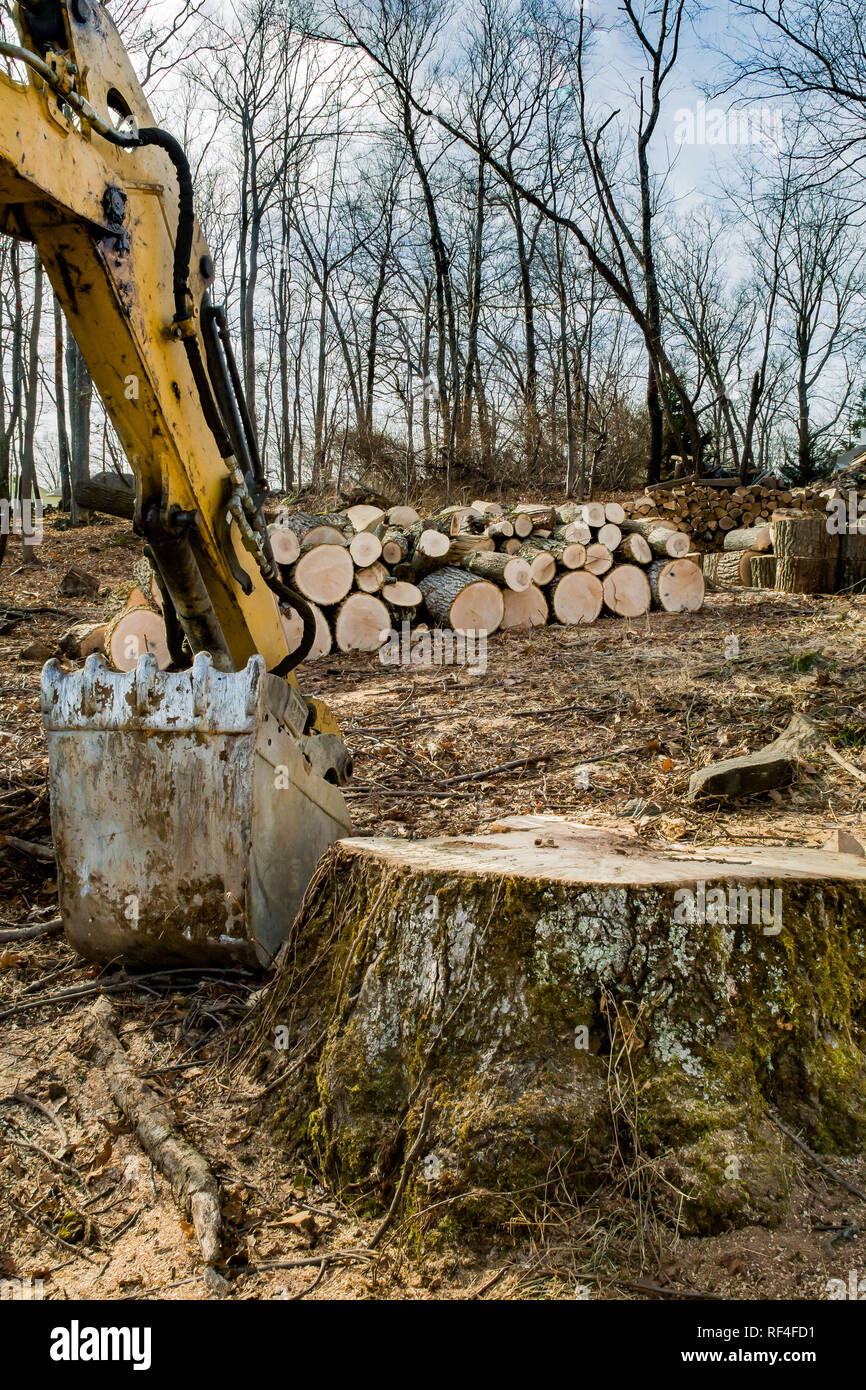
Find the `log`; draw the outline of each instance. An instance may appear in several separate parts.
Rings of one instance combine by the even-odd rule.
[[[531,581],[539,586],[545,586],[553,580],[556,574],[557,566],[555,556],[550,554],[536,544],[524,543],[518,553],[519,558],[526,560],[530,564]]]
[[[599,527],[596,538],[598,542],[607,546],[611,552],[615,551],[622,541],[622,532],[619,526],[607,520],[605,524]]]
[[[832,593],[835,588],[839,558],[839,537],[828,529],[828,516],[824,515],[801,517],[790,516],[780,517],[774,524],[774,538],[777,561],[776,588],[784,592],[799,593]]]
[[[339,650],[346,652],[353,651],[371,652],[379,649],[392,627],[392,620],[388,608],[379,598],[369,594],[355,592],[351,594],[340,604],[334,624],[334,639]]]
[[[704,555],[703,572],[706,581],[720,589],[727,589],[750,586],[751,580],[751,561],[753,552],[713,552]]]
[[[607,572],[613,564],[613,558],[609,549],[601,543],[595,542],[586,547],[584,566],[590,573],[599,576]]]
[[[536,585],[530,584],[528,588],[518,592],[507,589],[503,591],[504,613],[501,625],[502,629],[517,628],[529,628],[546,625],[548,618],[548,604],[544,594]]]
[[[487,535],[495,540],[503,540],[512,538],[514,534],[514,528],[512,523],[508,520],[504,518],[488,525],[486,532]]]
[[[728,529],[724,537],[723,546],[725,551],[742,550],[750,550],[755,552],[762,553],[772,550],[773,546],[773,531],[768,527],[749,527],[749,528]]]
[[[533,522],[531,517],[525,513],[518,513],[512,517],[512,521],[515,537],[524,539],[533,533]]]
[[[837,589],[842,590],[862,589],[866,581],[866,534],[857,531],[843,533],[839,538],[839,557],[837,577]]]
[[[783,733],[766,746],[751,754],[720,761],[695,772],[689,781],[688,800],[693,801],[705,798],[740,797],[768,791],[789,784],[796,775],[799,757],[822,740],[821,732],[815,724],[805,716],[797,714],[793,716]]]
[[[149,607],[142,606],[124,610],[108,624],[104,637],[104,650],[109,663],[116,671],[130,671],[134,669],[140,657],[148,653],[154,655],[161,670],[167,670],[172,663],[167,643],[165,623],[162,616]]]
[[[401,531],[405,531],[421,520],[417,511],[411,507],[398,505],[389,509],[386,516],[388,528],[397,528]]]
[[[331,629],[327,620],[318,605],[311,601],[310,606],[314,614],[316,622],[316,632],[313,644],[305,660],[309,662],[317,660],[330,654],[333,644]]]
[[[518,504],[515,509],[517,514],[529,516],[534,528],[541,528],[552,527],[556,520],[556,510],[554,506],[543,504]]]
[[[555,527],[553,531],[553,536],[558,539],[562,539],[568,543],[579,543],[585,546],[592,542],[593,536],[591,528],[580,519],[572,522]]]
[[[349,542],[348,549],[357,568],[362,569],[367,568],[381,558],[383,554],[383,542],[373,532],[358,532]]]
[[[458,568],[448,567],[435,571],[418,582],[428,610],[435,620],[449,626],[457,633],[481,632],[492,633],[500,626],[504,613],[504,602],[501,589],[488,581],[479,579]]]
[[[620,526],[626,515],[625,510],[621,504],[616,502],[609,502],[604,505],[606,521],[615,525]]]
[[[136,1071],[114,1030],[115,1010],[110,1000],[103,996],[90,1007],[91,1024],[96,1040],[96,1057],[100,1075],[116,1104],[132,1128],[136,1139],[156,1167],[169,1181],[175,1201],[193,1225],[203,1258],[207,1265],[218,1264],[221,1254],[221,1219],[219,1186],[206,1161],[177,1130],[174,1118],[168,1106],[136,1075]]]
[[[319,545],[336,545],[344,547],[348,546],[348,538],[341,530],[329,524],[322,524],[309,529],[304,535],[301,541],[300,548],[302,554]]]
[[[71,625],[61,636],[59,646],[62,654],[72,659],[84,659],[93,652],[103,653],[107,624],[94,625],[92,620]]]
[[[601,611],[603,600],[602,583],[596,576],[584,569],[567,572],[559,577],[550,589],[550,604],[555,618],[562,624],[590,624],[596,621]]]
[[[751,555],[750,560],[750,573],[751,587],[759,589],[775,589],[777,561],[775,555]]]
[[[300,541],[295,531],[283,523],[269,528],[269,538],[274,559],[279,565],[291,566],[297,561],[300,555]]]
[[[656,606],[668,612],[698,611],[704,603],[705,585],[702,570],[686,558],[673,560],[656,560],[645,571]]]
[[[313,661],[329,654],[332,648],[332,636],[328,622],[318,605],[311,602],[310,606],[315,617],[316,629],[313,644],[304,661]],[[303,637],[303,621],[293,609],[288,612],[280,612],[280,618],[289,653],[294,653],[300,645]]]
[[[560,563],[564,568],[572,570],[585,567],[587,549],[583,544],[575,542],[566,544],[562,554]]]
[[[385,512],[380,508],[365,504],[357,504],[346,509],[345,516],[356,533],[375,529],[379,524],[385,520]]]
[[[291,514],[281,513],[275,525],[276,529],[285,528],[291,530],[301,541],[310,530],[321,525],[331,525],[343,535],[343,528],[346,524],[345,514],[334,514],[326,516],[299,512]]]
[[[416,580],[445,564],[445,558],[450,550],[450,537],[437,530],[429,528],[423,528],[414,533],[410,533],[410,539],[414,541],[411,557],[413,576]]]
[[[690,536],[656,519],[633,519],[623,521],[621,529],[626,534],[637,532],[644,536],[654,554],[674,558],[683,558],[692,548]]]
[[[453,536],[444,563],[451,566],[459,566],[467,555],[484,552],[495,552],[495,541],[490,537],[482,534],[474,535],[464,533]]]
[[[619,565],[610,570],[606,575],[602,583],[604,606],[619,617],[635,618],[648,612],[651,602],[651,591],[646,572],[642,568],[632,565]]]
[[[415,552],[432,559],[443,559],[449,550],[451,542],[449,536],[435,529],[424,527],[419,532],[414,545]]]
[[[604,506],[599,503],[591,502],[583,505],[581,511],[582,520],[589,526],[596,529],[604,525],[606,521],[606,518]]]
[[[389,577],[389,571],[383,563],[377,561],[372,565],[356,572],[355,579],[356,587],[363,592],[374,594],[380,590]]]
[[[503,515],[504,509],[500,504],[480,499],[476,499],[471,504],[472,511],[475,512],[489,520],[495,520],[500,519]]]
[[[403,531],[393,525],[383,530],[381,537],[381,558],[388,565],[396,565],[407,560],[410,548],[409,541]]]
[[[382,587],[379,593],[379,598],[393,608],[404,609],[417,609],[423,601],[423,596],[419,587],[415,584],[407,581],[389,580]]]
[[[75,489],[76,502],[83,510],[96,511],[129,520],[134,518],[135,488],[135,480],[131,474],[121,474],[111,471],[104,471],[78,483]]]
[[[520,538],[516,537],[506,539],[503,543],[501,547],[504,553],[512,555],[519,553],[522,548],[523,542]]]
[[[582,519],[582,504],[570,501],[557,506],[555,514],[557,522],[561,524],[568,524]]]
[[[312,549],[302,556],[292,571],[293,585],[301,595],[322,606],[328,606],[340,602],[350,591],[354,582],[355,567],[348,549],[333,545],[322,545]]]
[[[480,552],[466,556],[461,566],[470,573],[517,592],[528,589],[532,581],[530,563],[524,558],[494,551],[495,552]]]
[[[616,549],[616,560],[621,563],[633,563],[645,566],[651,562],[653,553],[645,537],[636,531],[635,533],[624,535]]]

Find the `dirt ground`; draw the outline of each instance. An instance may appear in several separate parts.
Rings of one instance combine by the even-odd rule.
[[[824,1299],[828,1280],[866,1271],[866,1204],[840,1183],[866,1190],[866,1158],[824,1157],[831,1175],[790,1145],[791,1214],[775,1229],[752,1227],[710,1238],[686,1238],[654,1222],[615,1178],[586,1205],[504,1231],[499,1241],[414,1255],[398,1222],[374,1253],[366,1247],[376,1225],[290,1164],[269,1132],[264,1090],[244,1069],[240,1042],[262,979],[240,975],[128,981],[119,966],[94,967],[78,958],[57,934],[0,946],[0,1279],[42,1279],[45,1298],[614,1298],[691,1297]],[[700,614],[600,621],[591,628],[496,634],[488,644],[486,671],[385,667],[375,657],[333,656],[303,670],[301,687],[332,705],[355,758],[355,780],[347,795],[357,832],[409,837],[482,828],[509,814],[548,812],[598,825],[635,824],[647,839],[693,844],[822,845],[836,825],[866,841],[866,596],[799,597],[755,592],[711,595]],[[21,569],[17,541],[11,544],[0,574],[0,844],[4,870],[0,930],[55,918],[56,896],[48,816],[47,759],[39,711],[40,667],[70,623],[102,614],[103,600],[62,599],[57,586],[71,564],[87,569],[108,589],[128,579],[139,548],[124,526],[107,523],[63,532],[49,518],[37,565]],[[203,1276],[192,1227],[179,1216],[167,1184],[144,1158],[91,1059],[89,1010],[95,994],[52,1002],[60,991],[111,984],[119,1032],[141,1075],[169,1103],[186,1137],[206,1156],[221,1182],[227,1237],[226,1284]],[[696,809],[683,800],[693,770],[769,742],[796,710],[806,713],[826,732],[826,745],[789,789],[715,810]]]

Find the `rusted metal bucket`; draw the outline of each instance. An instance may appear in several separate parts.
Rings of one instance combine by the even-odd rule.
[[[262,657],[253,657],[243,672],[219,672],[206,653],[199,653],[189,671],[163,674],[152,656],[142,656],[134,672],[116,673],[96,654],[72,674],[51,660],[42,674],[42,712],[48,738],[52,827],[59,868],[60,907],[68,940],[82,955],[99,960],[206,965],[267,963],[285,939],[318,860],[332,842],[350,831],[348,812],[339,787],[352,770],[345,746],[335,735],[305,735],[309,707],[290,684],[266,672]]]

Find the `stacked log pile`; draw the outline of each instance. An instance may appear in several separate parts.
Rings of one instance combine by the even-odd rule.
[[[723,551],[694,557],[701,564],[706,584],[719,588],[748,587],[800,594],[831,593],[854,587],[866,578],[866,536],[858,533],[838,535],[830,525],[827,513],[806,514],[788,511],[774,513],[770,526],[746,528],[726,533]]]
[[[548,622],[590,625],[604,613],[629,619],[640,618],[654,606],[669,612],[696,611],[704,600],[704,583],[700,568],[688,557],[690,537],[665,523],[628,518],[619,503],[500,506],[480,500],[469,506],[447,507],[426,518],[407,506],[385,510],[364,504],[327,514],[283,511],[269,528],[271,548],[284,582],[307,600],[316,615],[317,637],[308,661],[333,651],[378,651],[388,633],[407,623],[416,631],[428,631],[434,623],[464,634],[540,626]],[[118,669],[131,669],[142,651],[153,651],[161,665],[169,664],[159,591],[149,575],[138,574],[122,609],[112,617],[103,634],[105,654]],[[296,650],[302,639],[301,618],[290,614],[282,618],[289,650]]]
[[[629,517],[644,519],[655,517],[689,534],[693,543],[691,549],[718,551],[726,534],[732,531],[768,524],[780,508],[807,514],[825,513],[826,499],[817,488],[790,488],[757,485],[749,486],[725,479],[704,483],[688,482],[647,489],[644,494],[624,504]]]
[[[690,537],[668,524],[627,518],[620,503],[523,504],[509,509],[480,499],[469,506],[450,506],[424,518],[410,508],[355,507],[325,516],[299,512],[280,515],[270,529],[271,543],[285,581],[314,605],[322,626],[322,641],[312,655],[322,655],[332,645],[341,650],[377,650],[385,633],[407,621],[417,630],[437,623],[458,633],[493,632],[500,628],[537,626],[549,622],[591,624],[604,613],[635,619],[654,606],[673,612],[698,609],[704,600],[704,582],[699,567],[687,558]]]

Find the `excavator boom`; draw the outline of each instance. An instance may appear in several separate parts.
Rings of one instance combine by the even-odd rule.
[[[177,140],[157,126],[108,11],[93,0],[22,0],[15,11],[19,43],[0,42],[10,72],[0,71],[0,231],[34,243],[132,469],[134,493],[118,478],[117,513],[131,514],[160,590],[172,670],[163,675],[147,653],[126,676],[109,670],[98,656],[73,674],[50,662],[43,677],[43,708],[49,743],[53,824],[60,871],[61,905],[69,939],[88,956],[142,959],[267,959],[285,934],[320,853],[350,824],[338,785],[348,778],[351,764],[330,711],[299,696],[290,672],[309,651],[315,632],[315,616],[273,560],[261,506],[267,485],[221,309],[211,302],[215,267],[194,215],[190,167]],[[291,617],[303,623],[303,640],[293,651],[286,637]]]

